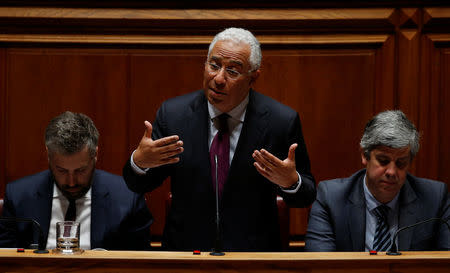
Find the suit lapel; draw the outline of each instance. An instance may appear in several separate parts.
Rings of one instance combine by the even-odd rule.
[[[98,247],[102,245],[102,240],[105,236],[106,226],[108,223],[108,209],[110,206],[111,199],[110,201],[109,193],[106,188],[101,185],[101,181],[98,177],[97,171],[95,171],[93,176],[91,196],[91,249]]]
[[[252,90],[249,91],[249,102],[247,107],[244,121],[241,132],[229,171],[228,180],[232,179],[234,175],[239,175],[239,171],[238,166],[241,166],[253,161],[252,156],[254,150],[261,148],[261,142],[268,127],[269,112],[267,108],[261,106],[256,93]],[[226,186],[228,183],[225,184],[225,188]]]
[[[364,174],[355,179],[357,179],[356,181],[350,183],[356,183],[352,191],[349,196],[349,202],[346,209],[345,216],[348,221],[348,228],[351,240],[352,246],[353,251],[364,251],[365,247],[365,231],[366,227],[365,210],[365,203],[363,187],[364,180]]]
[[[47,176],[43,180],[42,186],[38,187],[36,194],[36,199],[34,205],[33,203],[34,209],[33,215],[35,215],[34,221],[35,219],[40,225],[44,234],[45,242],[47,242],[51,218],[52,205],[53,197],[53,189],[54,181],[51,175],[50,171],[48,171]]]
[[[190,144],[190,151],[181,154],[182,157],[186,156],[187,160],[194,160],[198,161],[197,164],[190,162],[190,164],[194,164],[197,166],[206,166],[200,170],[202,173],[201,177],[209,177],[208,181],[200,180],[196,182],[203,182],[207,184],[201,186],[204,187],[209,188],[210,192],[213,192],[211,172],[211,168],[209,158],[209,148],[208,141],[210,121],[206,98],[202,93],[192,104],[190,108],[191,112],[187,113],[186,119],[190,121],[184,124],[184,129],[179,132],[187,132],[189,142],[185,141],[185,145]],[[184,164],[183,160],[180,161]]]
[[[418,220],[420,215],[417,215],[417,211],[422,211],[419,207],[418,209],[418,204],[414,201],[418,198],[409,183],[407,179],[401,191],[399,201],[400,201],[399,208],[399,220],[398,229],[416,223]],[[399,249],[403,250],[407,250],[410,248],[411,240],[413,233],[414,229],[407,229],[398,234],[398,244]]]

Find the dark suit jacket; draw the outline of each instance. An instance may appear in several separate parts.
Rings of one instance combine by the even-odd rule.
[[[317,197],[311,209],[306,239],[306,251],[365,251],[366,205],[364,194],[363,184],[365,169],[359,171],[348,178],[331,180],[319,183]],[[399,196],[399,228],[404,227],[434,217],[443,217],[448,219],[450,212],[447,185],[443,183],[422,178],[418,178],[408,174]],[[439,221],[435,221],[402,231],[398,235],[399,250],[450,250],[450,232],[446,225]]]
[[[224,187],[220,205],[221,224],[225,250],[246,251],[267,251],[280,249],[280,237],[277,217],[276,194],[281,195],[288,205],[301,207],[310,205],[315,197],[315,184],[310,171],[310,165],[302,133],[299,116],[294,110],[254,91],[250,91],[249,102],[242,130]],[[209,120],[207,101],[202,90],[171,99],[163,103],[157,114],[156,120],[153,125],[153,139],[177,134],[184,143],[184,150],[177,164],[163,166],[149,170],[145,176],[136,175],[127,161],[123,175],[130,189],[137,192],[151,191],[159,186],[170,175],[171,181],[172,205],[166,222],[163,239],[163,247],[172,250],[211,250],[215,236],[215,195],[213,190],[210,167],[208,142]],[[296,159],[297,169],[302,178],[302,184],[297,194],[288,194],[281,191],[278,186],[272,183],[259,174],[253,165],[252,153],[256,149],[264,148],[282,160],[287,157],[289,146],[295,142],[299,145],[296,151]]]
[[[119,250],[137,250],[149,248],[150,238],[149,228],[153,220],[147,207],[143,196],[130,191],[121,177],[99,170],[94,170],[91,195],[91,248],[101,248]],[[31,218],[41,224],[46,241],[47,241],[52,209],[53,181],[49,170],[41,172],[7,184],[4,203],[3,216]],[[27,247],[32,243],[37,241],[37,235],[30,224],[17,224],[17,234],[10,233],[0,229],[0,247]]]

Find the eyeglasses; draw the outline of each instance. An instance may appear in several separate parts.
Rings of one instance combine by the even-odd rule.
[[[244,74],[240,72],[231,68],[226,68],[225,66],[225,72],[228,78],[232,79],[236,79],[240,77],[240,76]],[[219,73],[222,68],[222,66],[212,62],[206,62],[209,73],[214,74],[215,74]]]

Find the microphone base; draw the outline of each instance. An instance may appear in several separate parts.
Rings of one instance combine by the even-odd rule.
[[[402,255],[402,253],[400,252],[386,252],[386,255],[395,256]]]
[[[33,251],[33,253],[42,254],[46,254],[50,252],[46,249],[42,250],[37,249]]]
[[[209,253],[211,254],[209,255],[216,256],[223,256],[226,254],[223,252],[218,251],[220,252],[218,252],[214,251]]]

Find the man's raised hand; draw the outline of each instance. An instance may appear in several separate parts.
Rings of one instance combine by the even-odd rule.
[[[258,172],[272,182],[282,187],[287,188],[294,184],[294,183],[298,181],[298,177],[296,169],[295,156],[295,149],[299,146],[295,143],[289,147],[288,156],[286,159],[282,160],[279,159],[264,149],[259,150],[255,150],[252,156],[255,160],[254,165]]]
[[[133,158],[134,163],[141,168],[152,168],[157,167],[163,165],[176,163],[180,160],[178,155],[184,151],[183,145],[183,141],[179,140],[179,135],[174,135],[155,140],[152,139],[152,126],[150,122],[146,121],[144,122],[146,129],[144,135],[139,143],[138,147],[134,153]]]

